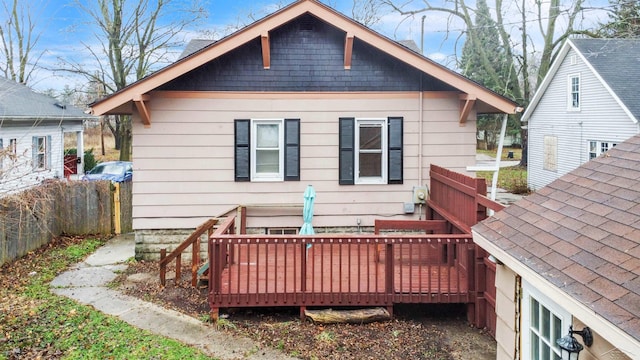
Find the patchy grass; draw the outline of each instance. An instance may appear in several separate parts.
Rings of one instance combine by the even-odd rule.
[[[27,358],[50,359],[54,358],[77,359],[95,358],[100,359],[184,359],[209,359],[197,350],[172,340],[135,328],[116,318],[101,313],[88,306],[81,305],[67,298],[55,295],[49,291],[49,284],[54,277],[70,265],[80,261],[104,243],[104,239],[85,239],[77,237],[63,237],[52,242],[44,247],[0,268],[0,354],[0,359]]]
[[[527,169],[519,166],[514,166],[512,167],[504,167],[500,169],[498,177],[498,187],[506,190],[511,193],[518,194],[528,194],[531,192],[527,185]],[[492,183],[493,172],[483,171],[479,171],[475,173],[477,177],[485,178],[488,186]]]

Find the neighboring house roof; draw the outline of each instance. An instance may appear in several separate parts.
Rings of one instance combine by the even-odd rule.
[[[81,110],[73,106],[65,104],[49,96],[37,93],[26,86],[18,83],[12,80],[0,77],[0,121],[19,121],[23,120],[27,121],[38,120],[80,120],[92,117]]]
[[[574,49],[577,53],[634,122],[640,120],[640,97],[638,93],[636,84],[640,79],[640,39],[568,39],[561,49],[556,59],[535,94],[529,106],[523,115],[522,121],[528,120],[565,58],[570,49]]]
[[[637,135],[553,182],[547,186],[473,227],[474,238],[478,244],[520,275],[536,280],[538,285],[557,294],[545,293],[624,352],[635,351],[635,357],[640,354],[640,272],[640,135]]]
[[[425,57],[408,47],[390,39],[360,24],[316,0],[299,0],[260,20],[232,34],[188,55],[188,51],[183,52],[184,57],[170,65],[91,105],[93,113],[97,115],[108,114],[132,114],[134,102],[139,111],[145,112],[143,101],[147,100],[148,93],[172,80],[213,60],[257,38],[262,38],[263,54],[268,54],[268,35],[270,31],[305,14],[310,14],[345,32],[345,52],[348,56],[349,44],[354,38],[364,42],[393,57],[431,76],[468,95],[467,100],[475,101],[479,112],[515,113],[517,108],[516,103]],[[194,47],[203,44],[193,43]]]

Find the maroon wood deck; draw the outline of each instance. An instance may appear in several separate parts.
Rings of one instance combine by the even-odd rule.
[[[473,255],[473,247],[470,235],[400,235],[379,237],[372,235],[332,235],[310,237],[302,236],[282,238],[275,236],[244,236],[214,236],[210,241],[210,252],[217,261],[210,273],[210,288],[209,299],[212,309],[223,307],[264,306],[388,306],[399,303],[416,303],[443,302],[466,303],[470,300],[469,277],[469,263]],[[376,253],[381,246],[380,261],[376,261]]]

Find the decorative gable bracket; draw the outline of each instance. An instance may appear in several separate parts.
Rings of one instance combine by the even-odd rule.
[[[471,110],[474,106],[477,99],[475,95],[467,94],[461,94],[459,97],[461,101],[461,109],[459,121],[460,126],[465,126],[466,122]]]
[[[345,39],[344,63],[344,69],[347,70],[351,69],[351,64],[353,47],[354,35],[353,33],[347,33]]]
[[[148,95],[139,95],[134,97],[133,101],[145,127],[151,127],[150,117],[150,113],[148,108],[146,102],[150,101],[151,97]]]
[[[270,69],[270,48],[269,33],[264,31],[261,35],[262,59],[263,57],[263,66],[265,70]]]

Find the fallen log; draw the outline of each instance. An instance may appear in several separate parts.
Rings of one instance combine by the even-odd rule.
[[[331,324],[332,323],[368,323],[378,321],[386,321],[392,319],[389,313],[385,308],[377,307],[378,308],[373,308],[350,310],[335,310],[331,309],[315,310],[304,310],[304,313],[307,319],[309,319],[315,323]]]

